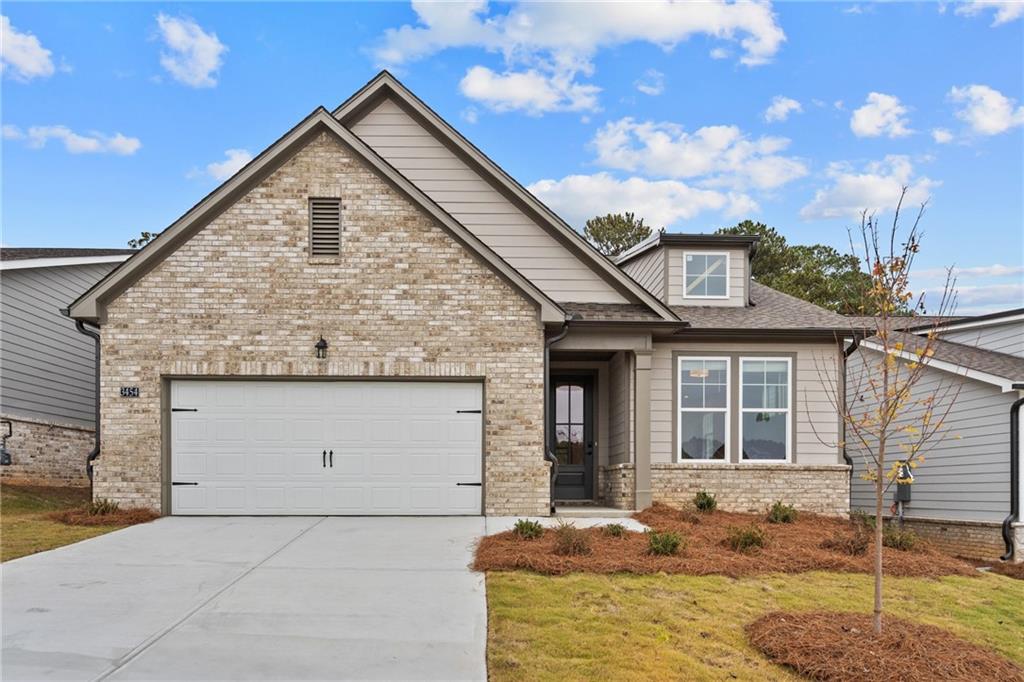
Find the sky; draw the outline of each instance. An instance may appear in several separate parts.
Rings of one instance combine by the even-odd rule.
[[[122,247],[141,231],[160,231],[319,105],[332,109],[385,67],[528,189],[577,228],[593,215],[631,210],[651,225],[675,232],[709,232],[747,218],[773,225],[792,243],[825,243],[849,252],[849,233],[866,209],[888,220],[904,185],[907,221],[927,201],[914,286],[936,299],[947,269],[954,266],[964,315],[1024,306],[1024,3],[980,0],[962,3],[641,3],[631,4],[343,3],[4,3],[1,17],[2,245]]]

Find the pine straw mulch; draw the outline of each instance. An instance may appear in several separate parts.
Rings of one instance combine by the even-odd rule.
[[[982,566],[987,567],[990,572],[1002,575],[1019,580],[1024,580],[1024,562],[1020,563],[1013,563],[997,561],[995,562],[975,562]]]
[[[881,636],[874,636],[871,617],[867,614],[824,612],[791,613],[775,612],[761,617],[745,628],[752,645],[775,662],[788,667],[813,680],[855,682],[958,680],[974,682],[982,680],[1024,680],[1024,671],[1012,662],[993,652],[964,640],[943,629],[886,616]]]
[[[574,572],[608,573],[722,575],[735,578],[773,573],[797,573],[820,570],[853,573],[873,573],[872,546],[862,555],[856,556],[820,547],[825,540],[853,535],[853,525],[845,520],[802,513],[792,524],[771,524],[761,515],[730,513],[718,511],[707,514],[679,510],[660,503],[633,515],[635,519],[657,531],[676,531],[684,538],[685,547],[675,556],[655,556],[647,553],[647,539],[644,533],[627,532],[621,537],[612,537],[597,528],[584,530],[590,537],[591,553],[583,556],[561,556],[555,553],[555,533],[550,528],[538,539],[524,540],[510,531],[483,538],[477,548],[474,569],[480,571],[507,570],[529,570],[543,574],[558,575]],[[887,576],[936,577],[948,575],[977,575],[977,570],[968,563],[935,550],[922,541],[912,552],[883,548],[883,559]],[[746,526],[755,523],[768,531],[767,547],[748,553],[736,552],[724,543],[730,527]]]
[[[125,508],[102,514],[91,513],[88,507],[79,507],[70,509],[52,512],[46,516],[51,519],[68,525],[83,526],[127,526],[150,522],[160,517],[160,514],[151,510],[142,508]]]

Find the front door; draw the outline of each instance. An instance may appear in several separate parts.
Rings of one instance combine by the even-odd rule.
[[[552,380],[553,395],[550,404],[553,410],[554,436],[554,453],[558,460],[558,473],[555,480],[555,500],[593,500],[593,477],[594,468],[593,377],[584,375],[555,375]]]

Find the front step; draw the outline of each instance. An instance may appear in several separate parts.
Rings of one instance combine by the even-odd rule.
[[[554,517],[559,518],[630,518],[636,511],[594,505],[590,504],[586,505],[580,505],[564,506],[556,504]]]

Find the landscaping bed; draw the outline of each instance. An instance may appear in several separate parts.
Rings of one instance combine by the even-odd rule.
[[[870,614],[819,611],[792,613],[776,611],[762,616],[747,626],[746,631],[753,646],[774,661],[814,680],[844,682],[895,680],[903,682],[926,682],[932,680],[1024,680],[1024,670],[997,653],[959,638],[947,630],[890,616],[885,616],[881,635],[874,635]]]
[[[846,520],[801,513],[787,523],[769,523],[765,515],[742,514],[714,511],[679,510],[659,503],[633,517],[659,533],[676,535],[681,542],[675,554],[650,554],[651,538],[648,534],[625,531],[615,536],[599,528],[574,530],[587,538],[578,542],[586,551],[575,553],[560,551],[558,530],[549,530],[530,540],[512,530],[482,539],[477,549],[474,569],[482,571],[526,569],[551,576],[575,572],[606,573],[721,575],[732,577],[823,570],[847,573],[872,573],[873,538],[867,538],[864,529]],[[950,575],[978,575],[972,564],[949,556],[918,540],[909,551],[883,547],[885,571],[888,576],[931,577]],[[754,546],[734,550],[736,537],[744,544],[754,540]],[[763,548],[755,545],[763,540]]]

